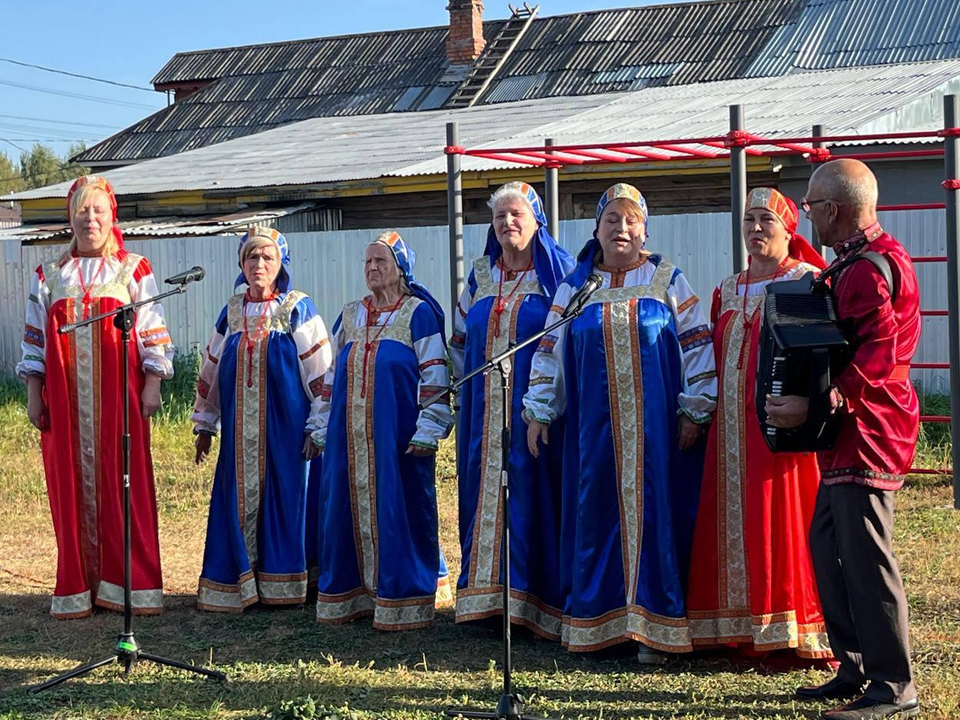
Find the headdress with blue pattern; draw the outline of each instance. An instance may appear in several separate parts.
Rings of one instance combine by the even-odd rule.
[[[291,280],[289,271],[290,259],[290,253],[288,244],[284,236],[275,229],[264,227],[254,226],[245,234],[240,239],[238,250],[238,259],[241,255],[246,242],[255,238],[262,238],[271,241],[277,248],[280,256],[281,266],[276,280],[278,291],[285,294],[290,290]],[[248,283],[242,271],[235,283],[235,288]]]
[[[613,201],[621,199],[632,202],[639,210],[646,225],[648,217],[648,208],[644,197],[635,186],[625,183],[616,183],[606,190],[599,199],[596,210],[596,228],[593,236],[585,245],[578,255],[578,262],[588,257],[592,259],[600,249],[600,245],[597,234],[601,217],[607,206]],[[645,235],[641,249],[647,244]]]
[[[558,244],[549,232],[547,219],[544,213],[542,201],[532,186],[522,182],[509,182],[500,189],[514,191],[528,201],[538,225],[538,229],[534,241],[534,265],[539,282],[548,295],[552,298],[558,286],[573,268],[574,263],[572,255]],[[490,257],[492,267],[503,253],[492,223],[489,229],[484,254]]]
[[[390,231],[380,235],[370,244],[381,244],[386,246],[391,252],[403,278],[413,295],[428,305],[434,313],[437,319],[444,345],[446,344],[444,313],[439,303],[423,285],[415,281],[413,269],[416,262],[416,252],[401,237],[396,231]]]

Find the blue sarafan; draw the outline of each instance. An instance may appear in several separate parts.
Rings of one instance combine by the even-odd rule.
[[[562,602],[561,642],[572,651],[592,651],[632,639],[664,651],[683,652],[692,649],[684,599],[690,546],[702,468],[702,450],[681,451],[678,446],[678,416],[683,415],[696,424],[708,421],[716,403],[716,377],[711,336],[698,300],[681,272],[660,256],[642,253],[638,261],[617,268],[604,266],[598,240],[588,242],[572,275],[559,286],[547,323],[557,321],[565,304],[592,272],[601,275],[604,285],[591,296],[581,316],[544,339],[537,350],[524,403],[528,419],[549,425],[549,445],[563,447],[560,583]]]
[[[448,576],[438,546],[438,521],[435,482],[435,453],[441,440],[449,435],[453,424],[448,395],[421,410],[419,404],[450,385],[441,308],[428,290],[413,279],[416,254],[396,232],[385,233],[372,243],[388,247],[400,275],[398,300],[387,309],[375,306],[375,295],[346,304],[333,329],[334,363],[325,376],[320,426],[313,436],[325,446],[318,497],[318,588],[317,621],[337,624],[372,614],[374,627],[383,630],[404,630],[426,626],[432,621],[439,579]]]
[[[548,448],[535,459],[527,448],[521,401],[527,390],[534,345],[514,355],[508,402],[505,408],[496,374],[478,376],[462,387],[457,438],[460,543],[462,554],[461,574],[457,584],[456,618],[458,622],[480,619],[502,614],[501,522],[503,518],[500,495],[502,456],[501,422],[507,412],[512,430],[509,452],[512,604],[510,621],[526,626],[546,638],[559,639],[562,600],[556,580],[559,573],[559,513],[560,445]],[[538,223],[533,243],[532,268],[513,273],[500,262],[502,250],[491,225],[485,254],[476,260],[458,304],[450,351],[456,378],[464,376],[510,346],[542,330],[556,287],[573,266],[573,259],[548,233],[540,199],[529,185],[514,182],[507,187],[528,202]]]
[[[200,376],[194,421],[200,431],[214,431],[218,421],[222,432],[211,501],[198,602],[202,610],[236,612],[257,601],[268,604],[297,604],[305,601],[307,585],[306,551],[304,541],[308,467],[300,448],[317,410],[323,373],[329,363],[329,348],[324,324],[310,298],[295,290],[263,302],[246,302],[243,292],[232,297],[221,313],[206,352]]]
[[[407,296],[395,310],[367,323],[373,312],[366,301],[348,303],[334,327],[335,363],[327,378],[330,401],[326,419],[322,476],[319,492],[318,621],[338,624],[372,614],[374,627],[383,630],[403,630],[426,626],[433,618],[440,565],[435,477],[435,454],[420,456],[406,452],[412,444],[436,450],[439,440],[447,436],[453,424],[448,399],[419,411],[418,403],[449,384],[446,356],[439,319],[427,302]]]
[[[257,601],[267,604],[300,604],[306,599],[308,569],[305,536],[307,501],[308,462],[301,450],[304,437],[316,429],[320,412],[322,382],[332,357],[325,325],[310,297],[290,288],[289,249],[283,235],[270,228],[254,228],[240,239],[239,256],[259,245],[273,245],[280,261],[270,292],[251,294],[252,289],[233,295],[221,312],[204,353],[192,420],[198,433],[222,433],[212,493],[197,605],[207,611],[238,612]],[[238,288],[248,281],[242,273],[236,283]]]

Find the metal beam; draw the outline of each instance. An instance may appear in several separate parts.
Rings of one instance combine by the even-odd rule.
[[[558,179],[559,173],[559,169],[551,164],[548,164],[545,173],[545,192],[546,212],[548,223],[548,231],[553,238],[559,241],[559,184]],[[545,146],[550,147],[554,145],[554,139],[545,139]]]
[[[449,235],[450,287],[450,309],[449,320],[451,334],[453,328],[457,305],[464,282],[462,185],[461,157],[458,153],[447,152],[447,200]],[[447,122],[446,127],[446,147],[459,147],[459,130],[457,122]]]
[[[957,95],[945,95],[944,100],[944,159],[946,199],[946,231],[948,286],[950,386],[954,508],[960,510],[960,196],[960,189],[955,188],[960,178],[960,138],[957,134],[960,123]]]
[[[731,212],[732,246],[733,273],[747,269],[747,252],[743,237],[742,221],[744,208],[746,200],[747,172],[745,147],[733,145],[730,149]],[[731,133],[744,130],[744,121],[743,106],[732,104],[729,108]]]
[[[822,245],[815,227],[811,224],[811,243],[815,250],[820,253],[822,257],[826,260],[826,247]],[[818,138],[824,136],[824,127],[821,123],[812,126],[812,138]],[[812,147],[819,149],[825,148],[825,142],[818,140],[814,140]],[[802,212],[802,208],[797,208]]]

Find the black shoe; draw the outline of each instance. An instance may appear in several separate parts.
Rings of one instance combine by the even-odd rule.
[[[795,695],[798,699],[805,700],[847,700],[860,696],[864,686],[842,680],[838,675],[829,681],[819,686],[804,686],[797,689]]]
[[[863,696],[839,708],[823,712],[821,717],[827,720],[879,720],[883,718],[912,718],[919,715],[919,703],[917,697],[901,703],[886,703],[867,697]]]

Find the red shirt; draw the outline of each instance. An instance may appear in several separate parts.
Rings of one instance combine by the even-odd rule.
[[[898,241],[877,227],[878,236],[864,247],[880,254],[888,260],[893,278],[895,299],[891,303],[891,290],[874,264],[863,259],[844,269],[834,281],[837,314],[842,328],[851,343],[852,360],[835,382],[844,399],[840,432],[834,450],[819,453],[822,481],[826,484],[855,483],[885,490],[899,490],[913,462],[919,430],[919,401],[909,378],[909,365],[918,345],[921,326],[918,280],[908,253]],[[859,251],[859,247],[849,248],[849,241],[838,248],[838,255]]]

